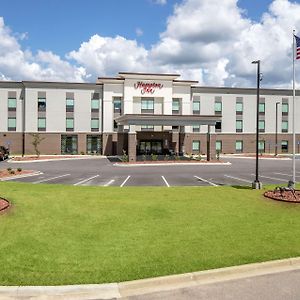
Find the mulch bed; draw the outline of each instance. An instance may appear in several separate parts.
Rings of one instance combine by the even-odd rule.
[[[0,212],[2,212],[6,210],[10,207],[10,204],[8,200],[1,198],[0,199]]]
[[[76,155],[78,156],[71,155],[73,156],[68,155],[70,156],[64,155],[66,156],[39,156],[41,157],[34,156],[16,157],[12,158],[12,161],[29,161],[46,160],[56,159],[69,158],[77,158],[80,156]]]
[[[6,170],[0,170],[0,179],[2,178],[14,176],[19,175],[30,174],[34,172],[36,171],[30,170],[25,170],[19,171],[16,169],[12,169],[13,173],[12,172],[5,169]]]
[[[264,194],[265,197],[275,200],[280,201],[295,203],[300,203],[300,190],[295,190],[295,194],[294,194],[290,191],[285,191],[281,193],[280,191],[266,191]]]

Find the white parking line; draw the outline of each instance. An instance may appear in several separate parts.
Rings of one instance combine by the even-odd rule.
[[[128,181],[131,176],[129,175],[123,182],[120,186],[121,187],[123,187],[127,181]]]
[[[54,177],[41,180],[33,182],[33,184],[35,184],[49,181],[60,178],[67,176],[70,176],[70,174],[65,174],[63,175]]]
[[[161,176],[165,183],[167,187],[170,187],[169,183],[167,181],[164,176]]]
[[[213,186],[218,186],[218,185],[214,183],[200,177],[197,176],[193,176],[199,180],[209,184]]]
[[[76,186],[79,185],[80,185],[89,181],[100,176],[101,175],[95,175],[95,176],[82,180],[72,185]]]
[[[40,172],[35,172],[37,173],[30,174],[18,175],[4,178],[0,179],[0,181],[3,181],[16,180],[29,177],[38,176],[44,173]],[[45,177],[41,177],[39,178],[43,178]]]
[[[292,174],[278,173],[274,172],[274,174],[286,176],[292,177]],[[300,177],[300,175],[296,175],[296,177]]]
[[[247,182],[247,183],[251,183],[253,182],[245,179],[244,179],[232,176],[228,175],[224,175],[224,177],[226,177],[240,181]]]
[[[259,177],[266,178],[268,179],[281,181],[285,182],[289,181],[287,179],[277,178],[267,176],[259,175]],[[255,174],[250,174],[253,176],[255,176]]]
[[[111,180],[107,183],[103,186],[106,187],[112,184],[115,180],[113,179]]]

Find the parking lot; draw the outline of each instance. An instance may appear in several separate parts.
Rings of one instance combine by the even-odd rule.
[[[138,186],[164,186],[168,187],[177,186],[208,186],[241,185],[250,186],[255,177],[255,159],[249,158],[242,158],[224,157],[223,161],[232,163],[229,165],[211,165],[201,164],[197,165],[143,166],[127,167],[115,166],[114,163],[105,158],[76,160],[26,163],[15,163],[1,162],[0,168],[16,168],[20,167],[24,169],[40,171],[40,174],[33,176],[14,179],[10,179],[10,181],[26,182],[34,184],[65,184],[77,186],[115,186],[119,187]],[[260,181],[264,184],[271,184],[286,185],[291,178],[292,170],[292,160],[270,159],[261,159],[259,165]],[[296,180],[298,181],[300,177],[300,171],[297,167]],[[300,166],[300,162],[298,159],[296,167]]]

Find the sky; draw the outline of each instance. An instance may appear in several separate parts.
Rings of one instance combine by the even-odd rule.
[[[116,76],[119,71],[136,72],[180,73],[182,79],[198,80],[200,85],[219,86],[255,86],[256,66],[250,62],[260,58],[263,77],[262,86],[280,88],[290,87],[292,80],[292,29],[300,35],[300,0],[121,0],[8,0],[0,2],[0,80],[25,80],[94,82],[98,76]],[[300,67],[296,61],[297,79],[300,83]]]

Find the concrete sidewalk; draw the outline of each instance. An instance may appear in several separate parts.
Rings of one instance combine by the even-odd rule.
[[[300,270],[300,257],[288,259],[230,267],[204,271],[175,275],[119,283],[101,284],[82,285],[60,286],[38,286],[16,287],[0,287],[0,300],[25,299],[46,300],[79,299],[83,300],[100,299],[123,299],[140,295],[150,294],[187,288],[198,287],[209,283],[224,282],[237,279],[248,278],[270,274],[275,274],[289,271]]]

